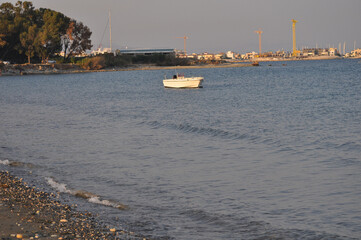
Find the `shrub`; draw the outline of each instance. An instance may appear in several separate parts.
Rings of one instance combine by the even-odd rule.
[[[102,69],[106,66],[105,61],[105,60],[104,56],[99,56],[91,58],[86,58],[82,60],[81,67],[88,70],[98,70]]]

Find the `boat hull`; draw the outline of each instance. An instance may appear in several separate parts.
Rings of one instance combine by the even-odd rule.
[[[163,84],[165,88],[200,88],[202,87],[203,79],[202,77],[195,77],[193,78],[187,78],[169,79],[165,79],[163,80]]]

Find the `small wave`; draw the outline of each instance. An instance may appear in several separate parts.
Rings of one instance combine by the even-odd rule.
[[[24,167],[33,168],[34,166],[34,165],[30,163],[26,163],[15,161],[11,161],[7,159],[5,160],[0,160],[0,164],[9,166],[14,167]]]
[[[199,127],[193,126],[189,124],[181,124],[179,125],[174,125],[174,129],[175,128],[184,132],[195,133],[197,133],[202,135],[206,135],[214,137],[219,137],[224,139],[241,140],[245,139],[252,140],[252,141],[257,139],[258,137],[250,135],[246,133],[239,133],[227,131],[219,129],[211,128]]]
[[[350,239],[343,236],[341,236],[320,231],[300,229],[285,229],[272,227],[271,224],[264,221],[255,219],[254,217],[246,216],[239,216],[219,214],[207,212],[199,209],[191,209],[180,212],[180,215],[185,215],[201,224],[205,224],[212,225],[212,227],[209,231],[214,231],[215,233],[222,232],[226,232],[232,236],[243,236],[239,239],[311,239],[333,239],[337,240],[346,239]],[[198,228],[199,224],[197,224],[193,227]]]
[[[128,207],[127,206],[117,202],[109,200],[102,199],[101,197],[95,194],[86,191],[80,190],[76,190],[68,189],[65,184],[56,182],[54,179],[50,178],[46,178],[47,181],[50,186],[57,191],[61,193],[65,193],[70,194],[76,197],[88,200],[88,202],[106,206],[116,208],[122,210],[128,209]]]
[[[216,232],[226,232],[232,235],[236,235],[243,236],[247,239],[250,239],[251,234],[253,238],[256,236],[260,236],[264,233],[264,229],[269,227],[269,224],[265,222],[255,220],[251,217],[246,217],[248,216],[241,217],[229,215],[210,213],[203,210],[195,209],[187,210],[180,213],[181,215],[185,215],[201,224],[212,225],[212,230]]]
[[[0,164],[5,165],[10,165],[10,161],[8,160],[0,160]]]
[[[162,124],[161,122],[155,121],[143,121],[138,124],[141,125],[147,125],[153,128],[154,129],[158,129],[164,127],[170,129],[177,130],[186,133],[193,133],[202,135],[206,135],[214,137],[217,137],[225,139],[238,140],[249,139],[251,142],[259,138],[257,136],[253,136],[246,133],[240,133],[232,132],[214,128],[199,127],[191,125],[192,124],[174,124],[170,123],[166,124]]]
[[[194,209],[196,210],[188,210],[181,213],[182,214],[187,215],[193,219],[206,223],[210,223],[220,225],[225,225],[225,223],[223,223],[221,216],[217,216],[216,214],[211,214],[206,212],[202,210],[198,210]]]
[[[51,178],[49,178],[47,177],[46,179],[48,183],[51,187],[59,192],[64,193],[70,193],[71,195],[71,191],[66,188],[66,184],[64,184],[58,183]]]
[[[359,151],[361,149],[361,145],[353,141],[349,141],[342,144],[338,144],[340,145],[336,146],[337,149],[340,149],[346,151],[355,151],[353,150]]]

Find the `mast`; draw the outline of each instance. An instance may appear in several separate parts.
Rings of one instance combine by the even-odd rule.
[[[112,53],[112,40],[111,25],[111,12],[109,9],[109,22],[110,36],[110,50]]]

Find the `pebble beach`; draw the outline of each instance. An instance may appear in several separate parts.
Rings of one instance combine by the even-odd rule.
[[[131,232],[128,232],[106,226],[98,221],[95,216],[88,212],[81,212],[75,210],[76,206],[71,206],[62,203],[56,200],[56,194],[44,192],[32,186],[28,186],[23,180],[11,175],[8,171],[4,171],[0,173],[0,239],[73,239],[146,239]]]

